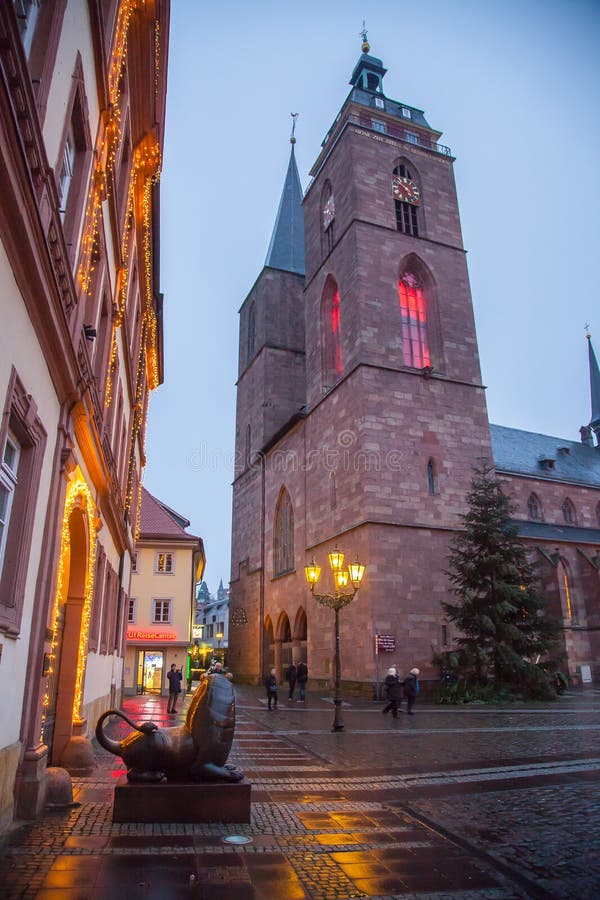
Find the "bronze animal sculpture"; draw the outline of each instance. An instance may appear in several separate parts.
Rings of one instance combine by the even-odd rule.
[[[192,699],[183,726],[161,728],[151,721],[136,725],[119,710],[108,710],[99,717],[96,727],[96,737],[101,746],[110,752],[122,757],[127,767],[128,781],[192,780],[197,781],[241,781],[243,774],[226,764],[233,740],[235,721],[235,702],[233,688],[229,679],[221,673],[205,677],[200,683]],[[103,721],[111,715],[118,715],[136,730],[121,741],[115,741],[104,734]]]

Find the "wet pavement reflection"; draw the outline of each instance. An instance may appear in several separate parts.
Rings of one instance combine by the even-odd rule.
[[[249,825],[207,824],[119,824],[111,822],[113,788],[125,769],[114,756],[97,747],[97,770],[75,782],[76,808],[47,812],[40,821],[13,830],[0,845],[0,897],[13,898],[164,898],[195,897],[204,900],[337,900],[360,897],[481,898],[591,898],[600,895],[600,812],[596,799],[600,770],[600,694],[593,690],[565,696],[558,703],[495,707],[445,708],[419,703],[415,716],[381,717],[381,702],[345,700],[345,732],[331,733],[332,707],[328,694],[313,692],[304,704],[282,702],[276,711],[268,711],[260,689],[237,685],[237,728],[230,762],[244,771],[252,786],[252,820]],[[166,714],[166,697],[126,698],[123,711],[135,721],[151,720],[162,726],[182,723],[189,695],[175,717]],[[109,725],[111,736],[121,738],[130,731],[125,722],[115,721]],[[244,845],[226,844],[223,838],[237,834],[249,840]]]

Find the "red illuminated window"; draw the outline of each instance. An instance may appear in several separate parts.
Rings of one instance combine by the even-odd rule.
[[[427,331],[427,307],[425,295],[419,281],[416,276],[410,273],[406,273],[400,278],[398,290],[401,314],[403,350],[405,364],[417,368],[423,368],[431,365]]]
[[[322,330],[323,352],[323,381],[325,387],[331,387],[339,378],[343,372],[341,337],[341,309],[340,296],[337,284],[331,276],[326,283],[322,303]]]

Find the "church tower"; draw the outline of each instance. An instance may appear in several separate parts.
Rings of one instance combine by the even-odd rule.
[[[488,421],[450,150],[438,142],[442,134],[429,125],[421,109],[387,98],[382,84],[386,69],[371,53],[365,36],[347,99],[324,140],[302,204],[305,242],[304,278],[288,256],[280,269],[265,268],[241,310],[237,423],[238,467],[234,488],[230,660],[235,672],[255,679],[273,665],[282,670],[291,659],[307,659],[311,677],[326,682],[331,678],[333,648],[331,614],[316,605],[306,587],[303,568],[313,555],[322,564],[335,545],[368,565],[364,586],[341,618],[344,680],[364,685],[375,680],[374,636],[384,633],[396,638],[394,661],[405,671],[416,663],[427,676],[433,651],[445,648],[450,634],[439,603],[449,596],[445,571],[449,542],[459,526],[474,467],[492,461]],[[255,304],[255,354],[262,346],[262,363],[243,369],[251,302]],[[249,455],[241,460],[245,422],[258,433]],[[279,330],[277,350],[266,335],[265,313]],[[267,265],[279,230],[288,194],[284,191]],[[288,230],[287,245],[298,234]]]

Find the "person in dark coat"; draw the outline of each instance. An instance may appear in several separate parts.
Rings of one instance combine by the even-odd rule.
[[[407,713],[410,715],[414,715],[412,708],[419,691],[419,684],[418,677],[420,673],[420,669],[416,668],[411,669],[409,674],[404,681],[404,693],[407,699]]]
[[[181,691],[182,675],[181,670],[177,670],[174,663],[170,666],[170,670],[167,674],[167,678],[169,683],[169,695],[167,707],[167,714],[176,714],[176,703]]]
[[[289,686],[289,694],[288,699],[293,702],[294,696],[294,691],[297,679],[297,666],[295,662],[288,667],[286,674],[286,678],[288,682]]]
[[[385,714],[391,710],[393,718],[397,718],[398,706],[401,701],[401,684],[395,666],[388,669],[384,684],[388,700],[388,703],[381,712]]]
[[[265,679],[264,681],[269,711],[272,707],[277,709],[277,701],[278,695],[277,688],[276,669],[272,668],[269,675]]]
[[[301,661],[297,663],[297,681],[299,689],[299,702],[305,702],[305,697],[306,685],[308,677],[308,668],[305,662]]]

